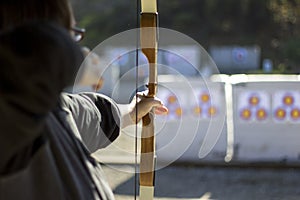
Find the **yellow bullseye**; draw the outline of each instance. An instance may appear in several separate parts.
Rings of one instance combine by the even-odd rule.
[[[251,115],[251,111],[248,109],[244,109],[243,111],[242,109],[241,116],[242,118],[246,120],[250,119],[252,114]]]
[[[212,106],[212,107],[209,108],[208,111],[209,116],[214,116],[216,114],[217,110],[216,108]]]
[[[180,108],[176,108],[175,113],[178,117],[182,116],[182,109]]]
[[[260,100],[257,96],[252,96],[251,98],[250,96],[249,102],[251,106],[255,106],[259,104]]]
[[[267,116],[267,114],[265,110],[263,109],[259,109],[256,114],[257,119],[262,120],[264,120]]]
[[[202,94],[200,98],[203,103],[205,103],[209,101],[210,99],[210,98],[209,94],[205,93],[206,94]]]
[[[300,117],[300,110],[298,109],[293,109],[291,112],[291,117],[294,119],[299,119]]]
[[[276,117],[279,119],[284,119],[286,115],[286,111],[283,109],[280,108],[276,110]]]
[[[202,108],[198,106],[194,108],[194,114],[199,115],[201,115],[202,111]]]
[[[286,105],[291,106],[289,105],[293,105],[294,101],[294,98],[291,96],[285,96],[283,99],[283,103]]]
[[[176,96],[173,95],[168,97],[168,102],[169,104],[173,104],[177,102],[177,100]]]

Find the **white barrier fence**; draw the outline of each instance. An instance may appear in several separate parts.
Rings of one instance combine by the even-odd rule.
[[[219,162],[232,161],[244,163],[257,162],[300,163],[300,81],[298,75],[235,75],[231,76],[219,76],[223,79],[206,80],[200,79],[185,79],[181,77],[170,76],[160,77],[160,83],[158,95],[167,105],[170,111],[168,115],[156,118],[157,133],[157,149],[158,161],[166,163],[175,161],[186,162]]]
[[[157,117],[156,124],[158,134],[157,137],[157,154],[160,161],[172,162],[178,159],[181,161],[191,161],[198,160],[200,156],[210,160],[220,160],[225,156],[224,151],[226,148],[226,139],[225,108],[225,103],[223,83],[206,82],[202,80],[188,80],[176,77],[173,81],[168,75],[165,79],[159,80],[160,84],[158,95],[165,103],[169,109],[169,113],[167,116]],[[200,152],[200,147],[205,139],[207,145],[203,146]],[[209,151],[210,153],[206,156]]]

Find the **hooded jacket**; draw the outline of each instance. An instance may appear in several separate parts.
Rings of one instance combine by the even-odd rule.
[[[119,134],[120,114],[117,106],[110,98],[96,93],[76,94],[62,93],[63,88],[71,84],[82,61],[82,55],[80,49],[72,40],[67,32],[54,23],[37,22],[15,28],[0,35],[0,199],[12,200],[17,199],[45,200],[62,199],[78,200],[101,199],[107,200],[114,199],[112,192],[104,178],[100,165],[91,157],[90,153],[111,143]]]

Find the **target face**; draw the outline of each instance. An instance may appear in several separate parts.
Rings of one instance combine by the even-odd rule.
[[[299,123],[300,121],[300,93],[296,91],[279,91],[273,94],[273,110],[272,108],[273,117],[274,121],[279,123],[282,122],[294,122]]]
[[[247,54],[247,50],[244,48],[234,48],[232,52],[233,61],[236,63],[242,63],[246,62],[248,56]]]
[[[158,94],[158,98],[159,98],[163,101],[165,105],[168,109],[168,112],[166,116],[157,116],[158,119],[164,118],[162,119],[167,120],[175,120],[179,119],[183,116],[184,112],[184,108],[182,107],[186,107],[182,104],[182,98],[179,96],[177,96],[183,92],[179,91],[172,91],[166,88],[160,88],[160,92]]]
[[[238,102],[237,117],[241,120],[247,122],[254,122],[254,121],[258,122],[262,122],[268,119],[270,110],[270,99],[269,95],[265,92],[261,91],[246,91],[248,92],[243,92],[239,94],[238,98]]]
[[[216,117],[217,117],[220,112],[221,103],[221,99],[220,94],[219,94],[215,91],[209,91],[205,89],[201,90],[198,90],[194,91],[194,93],[197,98],[197,105],[194,105],[192,109],[193,111],[193,116],[202,119],[210,119]]]

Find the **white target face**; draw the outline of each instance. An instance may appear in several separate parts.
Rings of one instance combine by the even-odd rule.
[[[238,97],[238,101],[237,118],[242,121],[247,122],[262,122],[266,121],[269,118],[271,105],[270,98],[270,97],[267,92],[261,91],[248,91],[246,92],[242,92]]]
[[[213,90],[210,91],[206,89],[195,90],[194,92],[195,96],[197,99],[197,104],[192,106],[191,111],[192,116],[196,117],[200,119],[212,119],[217,117],[220,113],[221,99],[220,95],[217,91]]]
[[[273,105],[272,110],[273,118],[275,122],[280,123],[285,122],[300,123],[300,93],[295,91],[279,91],[273,94]]]
[[[165,89],[161,89],[157,96],[163,101],[165,105],[168,109],[169,110],[166,116],[157,116],[158,119],[164,118],[169,121],[170,120],[176,120],[180,119],[185,112],[183,111],[187,110],[183,108],[184,106],[182,103],[181,99],[178,95],[180,94],[180,90],[179,92],[175,94],[175,93],[169,90]]]

